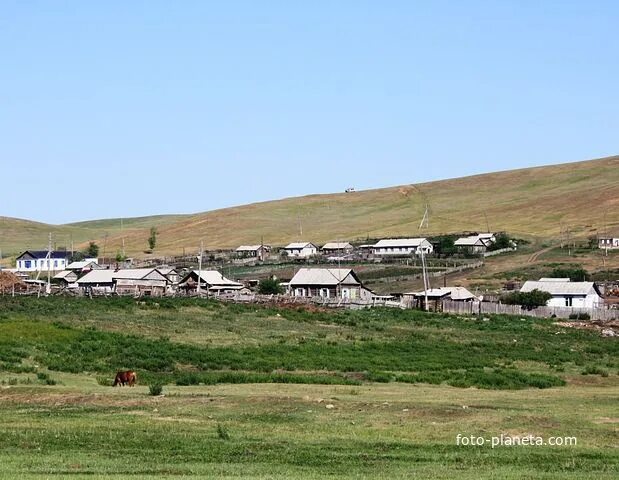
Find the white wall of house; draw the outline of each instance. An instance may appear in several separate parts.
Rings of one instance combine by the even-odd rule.
[[[590,294],[586,296],[578,296],[558,295],[554,296],[547,302],[547,306],[552,307],[562,307],[585,308],[596,308],[600,306],[602,300],[597,294]]]
[[[28,272],[47,271],[49,268],[52,271],[63,271],[68,264],[67,259],[32,259],[30,260],[26,259],[16,261],[16,268],[18,272]]]
[[[425,242],[416,247],[412,246],[398,247],[375,247],[372,252],[376,255],[402,255],[421,254],[422,251],[427,254],[431,254],[433,251],[433,246],[429,242]]]
[[[619,238],[600,238],[599,241],[599,248],[604,249],[619,249]]]
[[[301,249],[286,249],[289,257],[302,258],[309,257],[317,254],[317,250],[316,247],[308,246]]]

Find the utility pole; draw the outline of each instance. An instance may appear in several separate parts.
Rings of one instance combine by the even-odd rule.
[[[198,265],[199,269],[198,270],[197,291],[198,297],[201,297],[201,279],[202,267],[203,247],[203,241],[201,241],[200,252],[199,251],[198,261]]]
[[[429,225],[429,207],[427,203],[426,203],[424,215],[419,226],[419,229],[421,229],[425,227],[427,229]]]
[[[425,258],[425,254],[423,249],[421,249],[422,274],[423,278],[424,286],[424,310],[427,311],[429,310],[428,300],[428,296],[427,292],[428,288],[428,282],[426,266]]]
[[[51,292],[51,268],[52,238],[52,234],[50,231],[48,239],[47,267],[47,280],[46,293],[49,295]]]

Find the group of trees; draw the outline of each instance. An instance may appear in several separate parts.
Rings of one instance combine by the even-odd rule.
[[[535,289],[530,292],[512,292],[501,297],[501,301],[506,304],[517,305],[521,305],[524,309],[529,310],[542,306],[545,306],[552,297],[550,293]]]

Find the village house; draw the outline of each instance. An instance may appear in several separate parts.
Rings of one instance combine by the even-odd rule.
[[[325,255],[344,255],[349,254],[353,252],[354,248],[350,243],[346,242],[328,242],[321,247],[321,252]]]
[[[56,272],[65,270],[70,258],[70,253],[65,251],[55,251],[49,252],[46,250],[39,251],[35,250],[27,250],[16,258],[16,270],[19,272],[37,272],[50,270]]]
[[[215,295],[219,295],[225,293],[244,292],[249,290],[241,283],[230,280],[222,275],[219,271],[213,270],[203,270],[200,272],[197,270],[193,270],[186,275],[179,283],[179,288],[183,289],[186,293],[192,292],[196,292],[198,287],[198,278],[200,278],[200,292],[207,293]]]
[[[373,255],[384,256],[405,256],[415,254],[419,255],[423,252],[425,254],[431,254],[433,251],[433,245],[425,238],[410,238],[406,239],[385,239],[378,241],[372,248]]]
[[[410,308],[418,308],[425,309],[425,300],[427,294],[428,304],[428,310],[437,311],[442,311],[442,301],[449,300],[460,302],[466,302],[477,301],[480,299],[464,287],[442,287],[430,289],[426,291],[404,293],[402,299],[403,304]]]
[[[370,290],[364,287],[361,281],[352,269],[324,268],[301,268],[287,284],[288,294],[297,297],[313,297],[350,299],[371,300],[372,294]]]
[[[53,277],[52,276],[52,281],[56,284],[60,285],[66,288],[78,287],[77,283],[78,275],[75,271],[66,269],[60,272]]]
[[[619,237],[601,237],[598,241],[598,245],[600,249],[619,249]]]
[[[318,250],[316,246],[312,243],[308,242],[293,242],[281,249],[287,253],[288,257],[295,258],[305,258],[310,257],[316,255]]]
[[[67,264],[66,270],[70,270],[83,272],[95,269],[102,269],[103,267],[98,264],[98,260],[95,258],[88,258],[90,259],[85,259],[81,261],[77,261],[71,262],[68,266]]]
[[[488,247],[494,242],[493,237],[489,237],[493,234],[479,234],[459,238],[454,242],[454,246],[459,249],[458,250],[476,254],[486,252]]]
[[[572,282],[568,279],[560,278],[543,278],[538,281],[526,281],[520,290],[521,293],[527,293],[536,290],[550,293],[552,295],[551,299],[547,302],[547,306],[552,307],[596,308],[602,307],[604,303],[603,298],[597,286],[594,282]]]
[[[102,270],[92,270],[82,277],[77,280],[77,285],[87,293],[116,293],[120,295],[125,294],[158,296],[165,293],[169,282],[167,278],[155,268],[144,268],[140,269],[128,269],[114,270],[110,269]]]
[[[235,251],[237,257],[242,258],[256,258],[260,260],[264,260],[268,257],[270,253],[271,247],[267,245],[240,245]]]
[[[170,285],[175,285],[179,282],[180,276],[179,272],[175,268],[171,267],[160,266],[156,269],[166,277]]]

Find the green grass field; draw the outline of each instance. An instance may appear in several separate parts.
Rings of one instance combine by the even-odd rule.
[[[193,300],[137,301],[129,299],[0,298],[0,414],[3,421],[0,478],[153,478],[157,476],[185,478],[507,478],[616,478],[618,473],[617,424],[619,349],[617,339],[601,337],[597,331],[565,328],[548,321],[517,317],[469,318],[400,310],[320,311],[232,305]],[[577,446],[456,446],[456,435],[577,437]],[[135,368],[139,378],[138,387],[109,388],[116,369]],[[149,396],[148,384],[163,383],[163,396]]]

